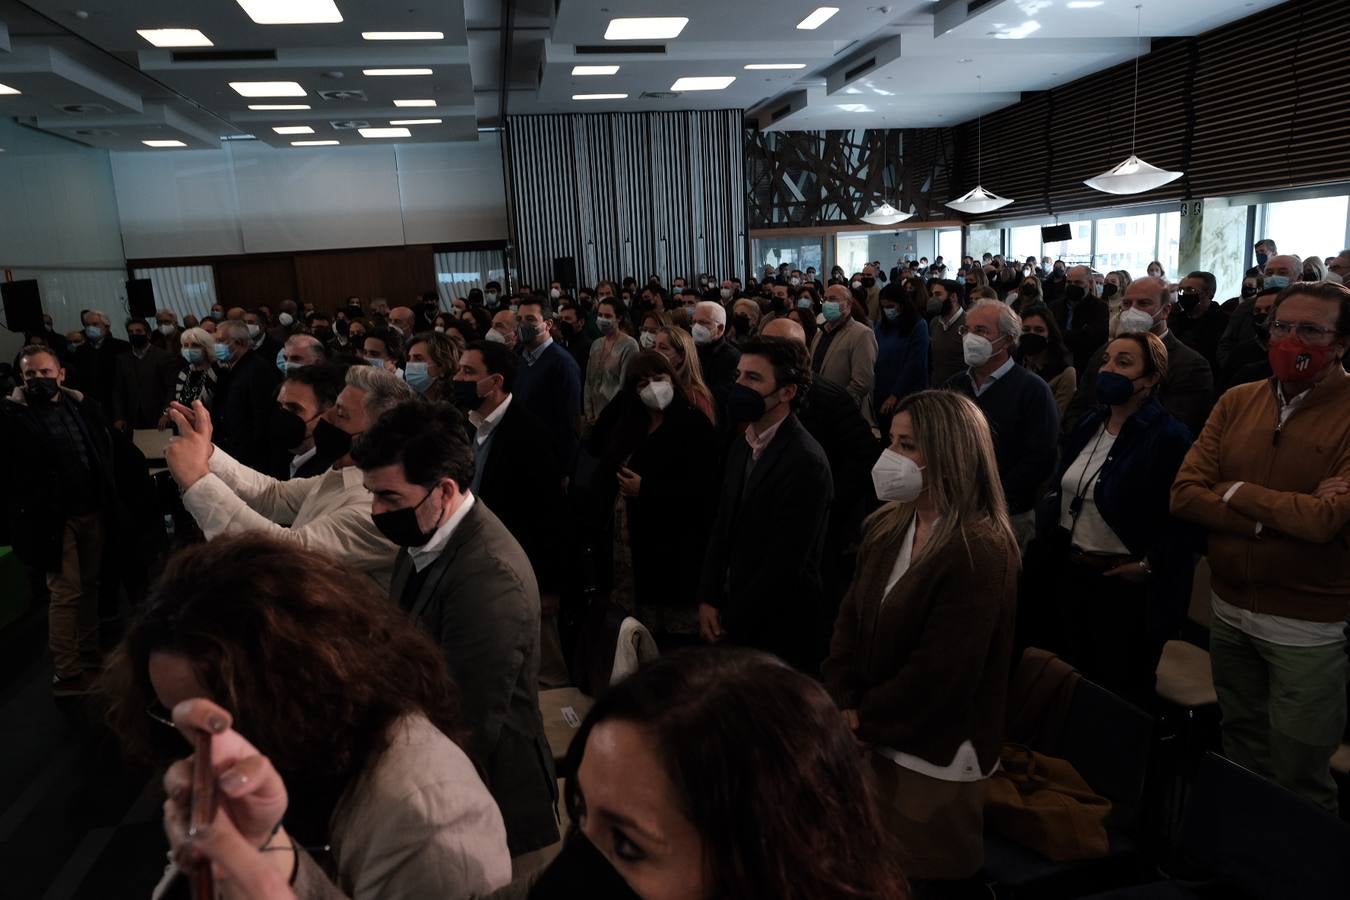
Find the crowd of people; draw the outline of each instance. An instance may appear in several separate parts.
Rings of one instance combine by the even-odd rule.
[[[1212,656],[1226,755],[1330,810],[1337,804],[1328,761],[1345,734],[1350,562],[1350,287],[1350,251],[1306,261],[1260,241],[1239,298],[1219,298],[1212,273],[1106,272],[1047,258],[875,262],[854,273],[767,266],[756,276],[513,286],[492,282],[443,304],[434,293],[393,309],[383,300],[225,307],[125,321],[125,342],[104,312],[86,309],[81,333],[30,332],[0,410],[6,471],[25,473],[4,492],[10,541],[47,588],[54,694],[105,693],[127,750],[167,764],[185,752],[171,731],[210,735],[223,803],[212,828],[191,831],[191,765],[178,761],[166,773],[170,881],[210,859],[242,896],[363,897],[904,897],[981,869],[985,781],[997,770],[1011,675],[1025,647],[1050,649],[1098,684],[1149,710],[1162,646],[1181,632],[1201,555],[1211,568]],[[573,740],[561,798],[538,691],[581,681],[596,626],[615,614],[636,617],[666,655],[604,692]],[[112,594],[135,608],[112,658],[100,654],[99,612]],[[146,429],[173,430],[157,487],[131,437]],[[153,582],[168,522],[176,551]]]

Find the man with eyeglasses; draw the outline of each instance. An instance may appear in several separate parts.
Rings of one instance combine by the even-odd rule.
[[[1346,727],[1346,619],[1350,609],[1350,377],[1342,366],[1350,340],[1350,287],[1326,283],[1298,283],[1279,294],[1267,323],[1272,379],[1234,387],[1221,398],[1179,472],[1171,493],[1172,513],[1208,528],[1208,553],[1212,574],[1211,659],[1223,724],[1224,752],[1228,757],[1335,813],[1338,793],[1328,765]]]
[[[1205,358],[1214,374],[1219,370],[1217,353],[1218,343],[1228,326],[1229,314],[1215,300],[1217,289],[1217,280],[1213,273],[1205,271],[1195,271],[1182,278],[1177,291],[1177,302],[1169,317],[1168,324],[1179,340]]]

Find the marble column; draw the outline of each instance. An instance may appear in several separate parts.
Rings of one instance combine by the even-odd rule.
[[[1216,299],[1220,302],[1240,294],[1242,277],[1245,273],[1247,206],[1229,206],[1225,200],[1206,199],[1198,200],[1192,199],[1181,204],[1178,280],[1191,271],[1204,270],[1214,274],[1217,284]]]

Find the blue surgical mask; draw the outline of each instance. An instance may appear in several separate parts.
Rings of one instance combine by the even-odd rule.
[[[104,334],[103,330],[100,326],[90,325],[84,329],[85,333],[89,340],[94,341],[100,340]]]
[[[838,320],[842,314],[840,302],[826,300],[822,303],[822,313],[826,321],[832,322]]]
[[[226,363],[230,361],[232,357],[231,349],[225,343],[217,343],[213,346],[216,359],[222,363]]]
[[[385,359],[367,359],[366,361],[368,365],[378,369],[385,369]]]
[[[1267,288],[1283,289],[1288,287],[1290,283],[1290,279],[1286,276],[1278,275],[1266,275],[1264,278],[1264,286]]]
[[[808,297],[803,297],[798,299],[797,304],[798,309],[809,310],[812,308],[812,300]]]
[[[205,354],[203,349],[195,347],[182,347],[181,354],[184,360],[192,365],[199,364],[205,359]]]
[[[884,315],[887,320],[893,321],[898,319],[900,310],[896,307],[887,307],[882,310]]]
[[[405,367],[404,377],[407,383],[420,394],[424,394],[434,381],[428,370],[428,364],[424,362],[408,362]]]
[[[276,364],[279,371],[284,375],[288,372],[290,368],[287,362],[284,349],[278,351],[276,358]]]

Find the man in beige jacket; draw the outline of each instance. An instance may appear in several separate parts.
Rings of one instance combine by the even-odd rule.
[[[875,426],[872,397],[878,346],[874,332],[869,326],[853,318],[854,296],[846,285],[832,285],[826,289],[822,308],[825,324],[817,333],[811,345],[812,368],[814,373],[843,386],[858,405],[869,425]]]

